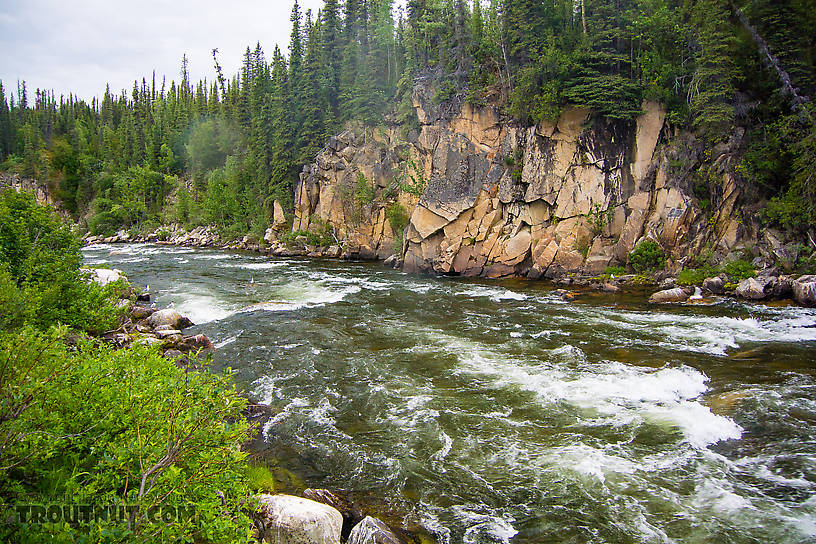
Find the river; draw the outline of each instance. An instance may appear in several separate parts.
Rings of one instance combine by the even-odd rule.
[[[816,541],[816,309],[739,303],[725,299],[711,305],[649,306],[645,294],[587,294],[565,303],[543,283],[414,276],[387,269],[380,264],[268,258],[252,254],[141,244],[91,247],[83,251],[87,265],[104,264],[123,270],[133,283],[149,285],[159,307],[172,304],[216,344],[215,365],[232,367],[237,384],[277,413],[262,429],[270,451],[307,486],[346,489],[378,506],[391,523],[423,528],[441,542],[532,544],[546,542],[804,543]]]

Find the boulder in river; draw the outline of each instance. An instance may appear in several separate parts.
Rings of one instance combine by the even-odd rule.
[[[810,275],[806,276],[803,276],[793,281],[792,285],[793,289],[794,299],[800,304],[804,306],[816,306],[816,275]]]
[[[170,326],[171,328],[180,330],[194,325],[188,318],[182,316],[175,310],[171,308],[167,308],[167,309],[156,311],[148,318],[148,325],[155,329],[165,325]]]
[[[279,544],[340,544],[343,518],[339,511],[327,505],[303,498],[283,494],[275,495],[264,494],[258,496],[258,507],[253,516],[261,541]]]
[[[405,541],[398,536],[384,523],[378,519],[367,516],[358,524],[353,528],[347,541],[348,544],[404,544]]]
[[[765,290],[769,282],[767,279],[748,278],[740,282],[736,290],[736,293],[739,297],[752,300],[761,300],[767,297]]]
[[[703,289],[713,294],[719,295],[724,292],[724,282],[722,278],[718,277],[712,277],[704,280],[703,285]]]
[[[690,292],[682,288],[676,288],[664,290],[654,293],[649,299],[649,303],[676,303],[685,301],[690,297]]]
[[[348,539],[352,528],[362,520],[363,516],[361,510],[349,499],[342,494],[325,489],[316,489],[308,488],[303,493],[304,497],[314,501],[329,505],[339,511],[343,517],[343,524],[342,535],[344,539]]]

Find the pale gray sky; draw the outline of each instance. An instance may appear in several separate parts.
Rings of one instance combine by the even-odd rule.
[[[172,1],[148,0],[0,0],[0,78],[7,93],[16,92],[18,80],[26,80],[30,103],[36,88],[54,90],[57,96],[71,92],[89,101],[94,96],[101,97],[108,82],[116,95],[124,88],[129,93],[135,79],[149,78],[155,68],[159,85],[164,74],[168,82],[178,80],[182,55],[187,53],[191,77],[194,81],[204,77],[212,82],[214,73],[211,50],[218,46],[220,62],[227,78],[238,72],[244,50],[259,41],[269,60],[277,42],[284,51],[288,49],[292,0],[176,0]],[[322,0],[298,0],[303,12],[311,8],[315,14],[323,4]]]

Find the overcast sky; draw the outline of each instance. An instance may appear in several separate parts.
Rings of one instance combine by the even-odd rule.
[[[163,74],[169,83],[173,78],[178,81],[182,56],[188,54],[191,80],[205,77],[212,82],[214,75],[211,49],[219,48],[219,60],[227,77],[237,74],[245,48],[259,41],[269,61],[277,42],[285,52],[289,41],[292,0],[176,0],[170,1],[148,0],[0,0],[0,77],[8,96],[13,89],[16,94],[17,80],[26,80],[30,103],[36,88],[54,90],[57,96],[71,92],[89,101],[95,96],[101,97],[108,82],[115,93],[127,88],[129,94],[134,79],[149,78],[155,68],[159,85]],[[311,8],[315,14],[323,4],[322,0],[299,0],[303,12]]]

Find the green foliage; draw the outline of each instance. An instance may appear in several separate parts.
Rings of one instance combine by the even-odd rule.
[[[0,336],[0,359],[5,370],[0,379],[0,482],[6,504],[92,504],[100,506],[132,505],[136,507],[125,526],[116,521],[99,521],[85,526],[12,524],[0,525],[0,540],[19,542],[99,540],[102,534],[115,535],[115,542],[217,541],[248,542],[250,522],[238,504],[248,494],[245,455],[237,446],[249,437],[250,427],[240,415],[246,401],[234,392],[227,373],[187,372],[145,346],[118,351],[81,338],[76,349],[68,349],[60,332],[44,334],[28,329]],[[152,507],[183,506],[195,512],[196,518],[168,524],[146,516]],[[4,520],[10,512],[1,507]]]
[[[272,494],[275,494],[276,482],[274,472],[267,467],[262,465],[255,465],[251,464],[246,467],[247,486],[252,492]]]
[[[660,245],[653,241],[649,240],[644,240],[635,247],[633,251],[628,254],[628,263],[637,273],[641,274],[661,269],[665,266],[665,255]]]
[[[394,250],[395,254],[401,255],[404,241],[404,231],[408,224],[409,218],[404,206],[398,202],[394,202],[386,208],[386,214],[391,228],[394,235]]]
[[[613,276],[622,276],[626,274],[626,269],[622,266],[607,266],[605,272],[606,275]]]
[[[596,236],[602,234],[607,225],[610,223],[614,214],[614,208],[610,207],[606,210],[602,210],[600,205],[594,204],[589,212],[587,213],[586,218],[592,231]]]
[[[376,197],[376,192],[375,188],[362,172],[358,172],[356,180],[355,194],[354,197],[357,204],[363,206],[372,203]]]
[[[324,224],[319,232],[299,230],[287,233],[281,237],[281,241],[287,245],[292,246],[303,246],[307,245],[321,247],[329,246],[335,243],[329,226]]]
[[[738,282],[745,279],[756,277],[756,271],[752,264],[744,260],[737,260],[727,263],[723,268],[723,272],[728,275],[729,279],[733,282]]]
[[[707,266],[706,267],[685,269],[680,272],[677,279],[677,284],[683,286],[701,285],[705,279],[718,276],[721,270],[715,267]]]
[[[62,323],[77,329],[92,332],[100,332],[114,328],[121,312],[108,302],[122,286],[111,284],[103,288],[95,284],[87,285],[80,270],[80,241],[50,208],[39,206],[29,194],[6,190],[0,194],[0,266],[9,275],[4,281],[4,297],[12,310],[19,295],[24,302],[24,321],[43,330],[56,323]],[[16,295],[12,290],[9,278],[15,282],[18,290]]]
[[[401,164],[401,169],[394,179],[396,185],[402,191],[417,197],[421,197],[427,186],[428,180],[424,178],[424,173],[422,165],[411,157]]]

